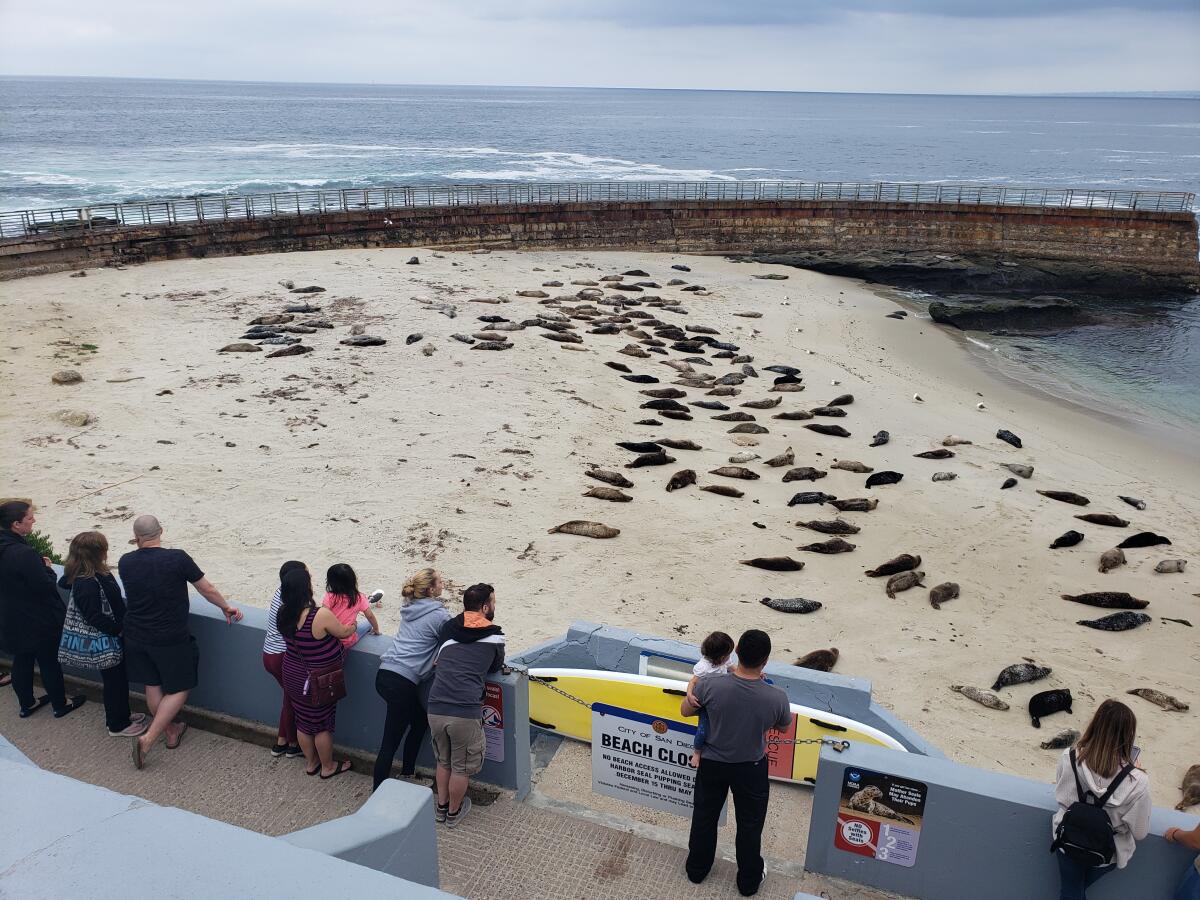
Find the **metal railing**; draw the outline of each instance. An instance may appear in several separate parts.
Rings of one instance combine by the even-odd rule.
[[[1104,190],[1004,185],[769,181],[627,182],[587,182],[401,185],[385,188],[326,190],[244,195],[214,195],[58,208],[0,212],[0,238],[16,238],[81,229],[115,229],[214,221],[247,220],[310,214],[415,208],[547,203],[754,200],[763,201],[818,200],[1015,206],[1163,211],[1191,211],[1196,196],[1192,193],[1131,190]]]

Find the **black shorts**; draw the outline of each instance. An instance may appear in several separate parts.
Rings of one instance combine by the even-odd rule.
[[[164,646],[156,646],[125,643],[125,658],[129,682],[159,686],[167,695],[192,690],[198,683],[199,650],[194,637],[189,637],[187,642]]]

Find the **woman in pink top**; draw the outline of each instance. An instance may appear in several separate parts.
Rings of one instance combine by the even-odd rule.
[[[363,615],[369,625],[371,634],[377,635],[381,633],[377,619],[372,611],[367,597],[358,591],[357,578],[353,569],[348,564],[336,564],[327,569],[326,592],[322,605],[331,611],[342,624],[354,625],[359,615]],[[354,645],[360,637],[358,628],[347,637],[342,639],[343,646],[348,649]]]

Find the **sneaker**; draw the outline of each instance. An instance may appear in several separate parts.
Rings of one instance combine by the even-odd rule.
[[[464,796],[458,813],[447,813],[446,822],[447,827],[454,828],[467,814],[471,808],[472,804],[469,796]]]
[[[378,590],[371,593],[368,598],[370,605],[377,606],[381,604],[384,598],[385,594],[383,590]]]
[[[285,743],[277,743],[270,748],[270,755],[274,758],[278,758],[284,755],[288,749],[288,745]]]
[[[109,736],[116,737],[137,737],[145,733],[148,729],[149,725],[144,718],[140,721],[131,721],[131,724],[124,729],[119,731],[108,730]]]
[[[750,890],[746,891],[739,889],[739,893],[743,896],[753,896],[759,891],[765,879],[765,868],[764,871],[760,876],[756,885]]]
[[[435,823],[445,823],[447,819],[449,810],[449,804],[437,804],[435,800]]]
[[[284,755],[289,759],[293,759],[303,757],[303,749],[298,745],[287,745]]]

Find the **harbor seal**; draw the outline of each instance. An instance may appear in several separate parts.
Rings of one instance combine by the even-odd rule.
[[[760,478],[759,474],[743,467],[739,466],[723,466],[710,471],[709,474],[725,477],[746,480],[756,480]]]
[[[653,418],[638,420],[633,424],[648,426],[656,426],[654,427],[662,426],[662,422]]]
[[[751,414],[737,411],[711,417],[714,421],[733,422],[752,422],[756,421],[755,416]]]
[[[601,499],[616,502],[630,502],[633,498],[621,490],[617,488],[605,486],[597,486],[588,489],[581,496]]]
[[[758,557],[739,561],[741,564],[770,571],[784,572],[799,571],[804,567],[804,563],[785,556],[778,556],[774,557]]]
[[[1118,495],[1119,499],[1132,506],[1140,511],[1144,511],[1146,508],[1146,504],[1144,500],[1123,495]]]
[[[808,466],[789,469],[782,477],[782,482],[787,483],[798,480],[809,481],[813,481],[818,480],[827,476],[827,472]]]
[[[937,460],[952,458],[956,455],[954,452],[945,448],[936,449],[913,454],[914,458],[919,458]]]
[[[841,653],[837,648],[815,650],[793,661],[793,666],[825,672],[832,671]]]
[[[854,398],[852,394],[842,394],[829,401],[826,405],[828,407],[843,406],[850,405],[854,402]]]
[[[1061,598],[1068,601],[1101,608],[1120,609],[1144,609],[1149,605],[1148,601],[1138,599],[1125,592],[1091,592],[1077,595],[1061,594]]]
[[[1072,696],[1069,689],[1055,689],[1037,693],[1030,698],[1028,708],[1032,726],[1036,728],[1041,728],[1041,718],[1059,712],[1072,713]]]
[[[623,379],[636,384],[655,384],[660,383],[660,380],[656,377],[644,374],[638,374],[636,375],[621,375]]]
[[[885,445],[890,441],[890,436],[889,432],[881,430],[875,434],[869,446],[874,447]]]
[[[1055,549],[1075,546],[1081,542],[1086,537],[1082,532],[1071,530],[1056,538],[1050,546],[1050,549]]]
[[[856,548],[855,544],[850,543],[839,537],[834,537],[822,542],[816,542],[805,545],[798,546],[797,550],[808,552],[814,552],[824,554],[832,554],[850,552]]]
[[[1129,521],[1120,518],[1112,514],[1104,513],[1094,513],[1090,514],[1075,515],[1074,517],[1090,524],[1122,528],[1129,526]]]
[[[1046,741],[1041,742],[1039,746],[1043,749],[1065,749],[1074,745],[1080,736],[1080,732],[1074,729],[1068,729],[1063,731]]]
[[[1084,506],[1089,505],[1090,500],[1082,495],[1073,492],[1052,490],[1038,490],[1037,493],[1048,498],[1073,505]]]
[[[1127,691],[1127,694],[1138,696],[1154,704],[1167,711],[1189,711],[1189,705],[1163,692],[1148,688],[1135,688]]]
[[[1182,811],[1200,803],[1200,764],[1189,766],[1181,785],[1182,797],[1181,802],[1175,808]]]
[[[777,398],[743,402],[739,406],[743,408],[758,409],[768,409],[776,407],[782,402],[783,397],[775,397]]]
[[[572,520],[547,530],[548,534],[560,533],[601,539],[614,538],[620,534],[620,530],[601,523],[584,520]]]
[[[690,421],[694,418],[689,413],[676,410],[659,410],[659,415],[673,420],[682,421]]]
[[[597,468],[593,468],[583,473],[590,477],[616,487],[629,488],[634,487],[634,483],[621,473]]]
[[[931,590],[929,599],[932,607],[936,610],[940,610],[942,603],[960,597],[960,587],[957,583],[951,582],[946,582],[936,586]]]
[[[821,504],[830,503],[837,500],[835,496],[823,492],[815,491],[795,493],[788,503],[789,507],[797,505],[810,504]]]
[[[1052,668],[1039,666],[1035,664],[1026,662],[1008,666],[1001,671],[992,687],[993,691],[1009,686],[1036,681],[1044,678],[1052,673]]]
[[[885,804],[878,802],[878,798],[882,796],[882,791],[874,785],[870,785],[854,793],[846,804],[849,808],[868,815],[901,822],[907,824],[915,824],[912,820],[898,813]]]
[[[744,496],[744,492],[731,486],[721,485],[710,485],[700,487],[700,490],[731,498],[740,498]]]
[[[1076,624],[1099,630],[1112,631],[1122,631],[1131,630],[1152,621],[1152,617],[1146,614],[1128,611],[1123,611],[1106,616],[1096,620],[1078,620]]]
[[[1010,708],[1008,704],[993,693],[968,685],[951,685],[950,689],[986,707],[1001,711],[1006,711]]]
[[[661,452],[661,448],[657,442],[635,442],[624,441],[620,442],[616,442],[616,446],[631,452],[641,454],[648,454]]]
[[[851,437],[851,432],[839,425],[828,425],[820,423],[810,423],[803,426],[805,428],[824,435],[846,438]]]
[[[1030,479],[1034,472],[1034,467],[1030,465],[1013,463],[1001,463],[1001,467],[1024,479]]]
[[[915,569],[922,563],[922,557],[918,555],[903,553],[864,573],[869,577],[876,577],[889,576],[901,572]]]
[[[1123,551],[1118,548],[1113,548],[1103,552],[1100,557],[1098,571],[1103,574],[1115,568],[1125,565],[1127,560]]]
[[[1187,560],[1183,559],[1168,559],[1160,561],[1156,565],[1154,571],[1160,574],[1183,573],[1187,564]]]
[[[693,401],[688,405],[701,409],[712,411],[726,411],[731,408],[727,405],[718,401],[704,401]]]
[[[1122,549],[1139,548],[1161,545],[1171,545],[1172,543],[1167,537],[1150,532],[1140,532],[1127,538],[1117,546]]]
[[[784,452],[770,459],[765,461],[765,465],[772,467],[776,467],[789,466],[793,464],[795,459],[793,449],[789,446]]]
[[[773,610],[786,613],[805,614],[814,612],[822,608],[821,602],[800,598],[794,598],[778,599],[767,597],[759,601],[764,605]]]
[[[687,396],[687,392],[678,388],[670,387],[662,388],[644,389],[638,392],[641,394],[656,399],[680,399]]]
[[[764,367],[764,371],[768,371],[774,373],[784,375],[797,376],[801,374],[801,369],[792,366],[780,364],[773,365]]]
[[[876,498],[850,498],[841,500],[831,497],[828,502],[837,509],[842,512],[867,512],[872,511],[878,506],[879,500]]]
[[[1001,488],[1002,490],[1009,489],[1016,486],[1018,482],[1016,478],[1009,477],[1002,483]]]
[[[905,476],[901,473],[889,470],[884,470],[870,475],[864,484],[867,489],[877,486],[898,484]]]
[[[860,533],[861,529],[857,526],[839,519],[833,520],[821,520],[799,521],[795,523],[799,527],[804,527],[821,533],[833,535],[848,535]]]
[[[815,407],[809,411],[815,416],[840,418],[849,416],[847,411],[840,407]]]
[[[671,410],[684,412],[688,412],[688,407],[673,399],[654,399],[641,404],[639,408],[658,411]]]
[[[761,458],[759,454],[749,451],[744,451],[732,455],[728,457],[727,461],[732,464],[740,464],[752,461]]]
[[[666,491],[670,492],[687,486],[696,484],[697,478],[695,471],[690,469],[685,469],[677,472],[671,476],[666,486]]]
[[[937,472],[932,475],[931,480],[933,482],[945,482],[955,480],[958,478],[958,474],[954,472]]]
[[[894,599],[897,593],[905,591],[914,587],[924,587],[923,580],[925,575],[924,571],[904,571],[891,576],[885,586],[885,592],[889,598]]]
[[[996,432],[996,437],[1017,448],[1020,449],[1023,447],[1022,439],[1010,431],[1005,429],[1001,429]]]
[[[796,410],[787,412],[779,413],[772,416],[773,419],[788,421],[801,420],[808,420],[813,418],[813,414],[805,410]]]
[[[974,442],[970,440],[956,435],[947,435],[942,441],[942,446],[949,447],[961,445],[970,445]]]
[[[837,469],[862,474],[872,473],[874,468],[858,461],[852,460],[838,460],[830,465],[830,469]]]
[[[654,453],[646,453],[638,456],[631,462],[626,464],[625,467],[630,468],[665,465],[676,462],[676,459],[661,451]]]
[[[735,426],[727,431],[730,434],[750,434],[754,435],[761,434],[766,434],[770,432],[766,427],[753,423],[747,422]]]
[[[695,442],[690,440],[672,439],[661,439],[655,443],[670,449],[680,450],[697,451],[703,450],[702,446]]]

